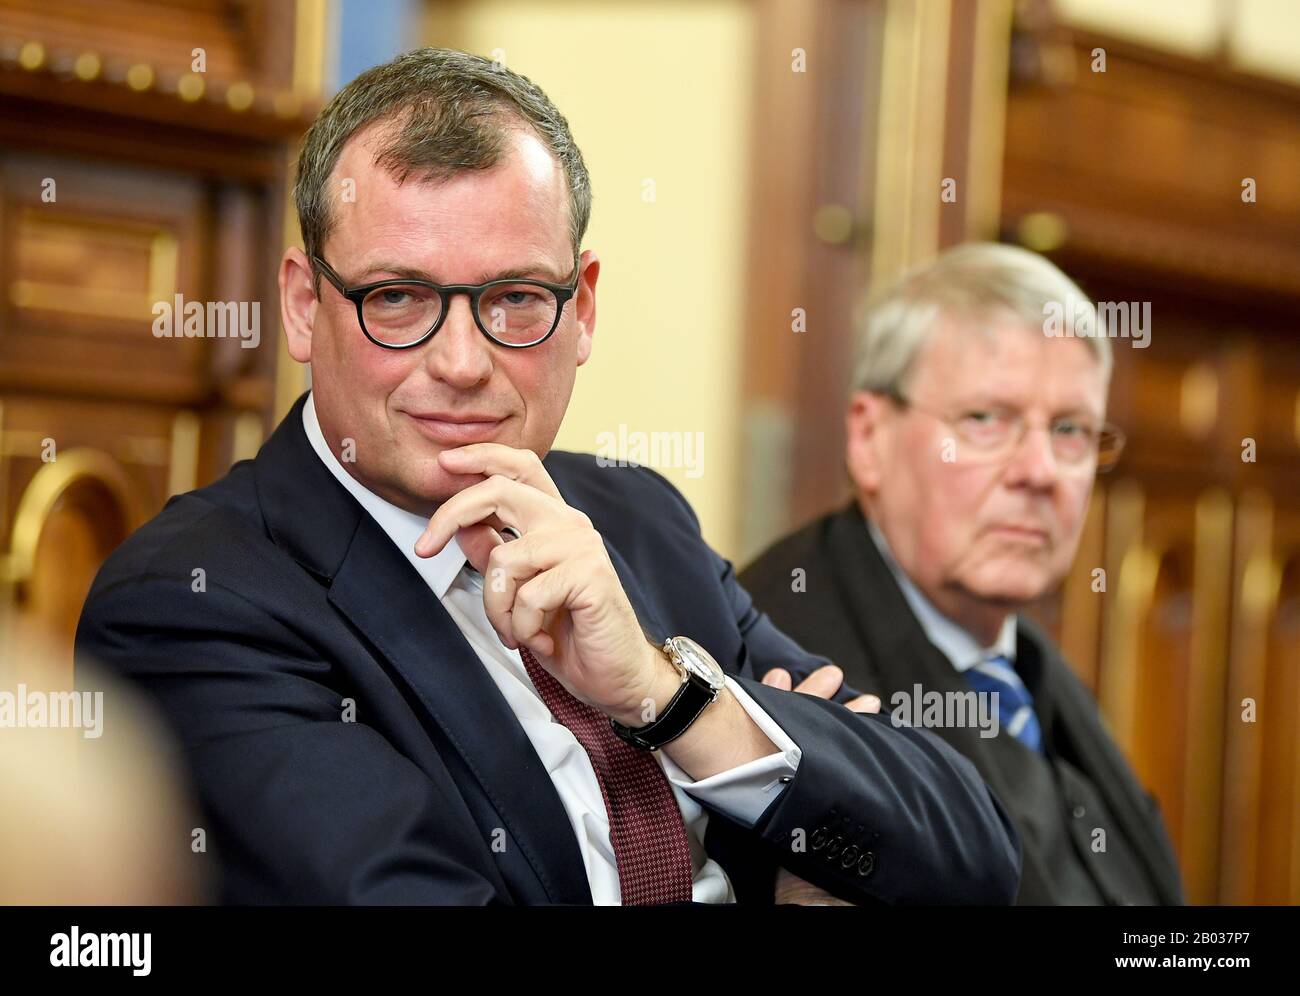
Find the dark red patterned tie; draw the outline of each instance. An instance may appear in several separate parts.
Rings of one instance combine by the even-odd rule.
[[[682,815],[664,771],[651,753],[628,744],[615,734],[606,715],[577,699],[537,661],[526,647],[518,650],[531,680],[555,719],[567,727],[587,752],[597,776],[606,807],[624,906],[691,901],[693,873],[688,838]]]

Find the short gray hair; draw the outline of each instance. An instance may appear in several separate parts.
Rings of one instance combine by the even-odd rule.
[[[1079,287],[1048,259],[1022,248],[996,243],[969,243],[947,250],[933,260],[910,271],[878,297],[869,301],[860,328],[853,389],[901,397],[918,355],[941,316],[972,327],[981,320],[1009,316],[1034,329],[1043,329],[1049,305],[1058,304],[1062,311],[1063,333],[1078,336],[1090,347],[1108,380],[1112,363],[1111,344],[1104,335],[1088,334],[1096,325],[1086,312],[1095,308]]]
[[[361,73],[331,99],[308,130],[299,160],[294,196],[307,257],[320,254],[334,222],[326,187],[347,139],[372,123],[391,122],[393,126],[380,142],[375,161],[403,182],[411,175],[422,181],[438,182],[469,171],[490,169],[503,158],[508,134],[521,124],[532,129],[550,150],[563,170],[569,192],[569,229],[575,258],[590,219],[592,194],[587,168],[566,120],[541,89],[525,77],[482,57],[454,50],[428,47],[415,50]]]

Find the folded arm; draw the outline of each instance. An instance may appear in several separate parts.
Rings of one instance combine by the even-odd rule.
[[[842,705],[860,693],[844,684],[830,701],[761,685],[757,679],[775,666],[789,670],[796,684],[829,661],[803,649],[759,610],[735,577],[731,563],[709,550],[747,647],[739,680],[752,698],[800,748],[796,774],[749,832],[762,840],[758,852],[802,878],[846,900],[933,904],[1008,904],[1015,901],[1020,876],[1020,840],[1005,810],[968,760],[928,731],[895,727],[888,714],[856,714]]]

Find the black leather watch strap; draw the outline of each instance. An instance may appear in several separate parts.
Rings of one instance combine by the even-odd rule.
[[[611,725],[619,737],[637,747],[648,750],[657,750],[684,733],[715,698],[718,692],[704,679],[688,671],[686,679],[656,721],[642,727],[630,728],[610,718]]]

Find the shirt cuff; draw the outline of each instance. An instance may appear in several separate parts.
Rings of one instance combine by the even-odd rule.
[[[661,750],[657,752],[670,783],[688,793],[699,801],[745,827],[753,827],[794,776],[801,758],[801,749],[761,707],[752,699],[739,683],[727,676],[726,685],[750,717],[777,748],[777,752],[750,761],[700,780],[694,780]]]

